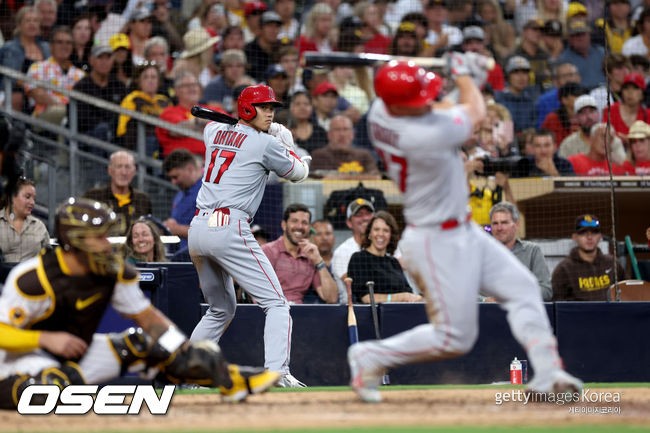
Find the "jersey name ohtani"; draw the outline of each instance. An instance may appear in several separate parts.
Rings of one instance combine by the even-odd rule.
[[[396,148],[399,138],[399,134],[392,130],[385,128],[381,126],[375,122],[370,122],[370,128],[373,138],[380,142],[388,144]]]
[[[240,148],[243,143],[248,136],[247,134],[242,133],[235,131],[224,130],[217,131],[217,132],[213,141],[213,144],[218,145],[222,145]]]

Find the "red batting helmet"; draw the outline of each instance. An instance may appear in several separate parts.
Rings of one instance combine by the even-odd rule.
[[[417,107],[424,106],[435,100],[442,86],[442,81],[439,76],[431,72],[426,71],[412,62],[403,62],[391,61],[380,69],[375,77],[374,84],[376,94],[383,100],[386,105],[395,105],[413,107]]]
[[[246,88],[242,91],[238,99],[238,112],[239,118],[248,121],[252,120],[256,115],[256,110],[254,107],[255,104],[263,104],[270,103],[280,107],[282,103],[276,100],[274,91],[271,87],[264,85],[254,85]]]

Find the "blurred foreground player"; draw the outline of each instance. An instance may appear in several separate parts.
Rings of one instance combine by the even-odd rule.
[[[484,118],[486,111],[483,99],[469,72],[477,68],[469,64],[473,58],[453,53],[450,58],[451,74],[459,90],[459,104],[446,109],[432,108],[441,85],[441,78],[410,63],[391,62],[378,72],[375,79],[375,88],[378,98],[370,109],[368,120],[371,140],[384,160],[389,173],[405,194],[405,216],[408,226],[402,237],[403,261],[426,298],[430,322],[384,340],[359,343],[350,347],[348,357],[351,370],[351,386],[364,401],[377,402],[382,400],[378,390],[385,369],[412,363],[440,360],[468,353],[478,337],[478,305],[476,301],[479,290],[501,302],[506,311],[513,335],[525,347],[536,374],[528,388],[536,393],[579,391],[583,384],[563,370],[556,343],[544,308],[536,278],[504,246],[470,221],[467,203],[468,191],[460,150],[461,144],[469,138],[475,126]]]
[[[43,253],[16,266],[8,276],[0,298],[0,409],[15,409],[25,387],[34,384],[55,384],[62,388],[71,384],[98,384],[119,376],[127,370],[151,368],[159,370],[173,383],[192,383],[219,388],[225,401],[241,401],[250,393],[264,392],[278,381],[279,374],[266,371],[262,368],[241,367],[227,363],[217,345],[207,341],[190,343],[171,321],[152,305],[139,288],[137,271],[122,260],[108,240],[108,236],[121,230],[116,214],[103,204],[92,200],[71,198],[57,210],[54,231],[61,247]],[[129,329],[121,333],[99,334],[94,333],[109,302],[119,312],[135,321],[139,327]]]

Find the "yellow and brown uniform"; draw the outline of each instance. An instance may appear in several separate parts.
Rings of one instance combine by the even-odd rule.
[[[614,258],[610,255],[605,255],[598,248],[596,257],[593,262],[584,261],[579,255],[578,248],[574,247],[566,258],[556,266],[553,272],[552,277],[553,301],[606,301],[608,287],[614,283]],[[619,280],[623,280],[625,276],[624,268],[617,262]]]
[[[168,97],[161,94],[157,94],[152,97],[141,91],[137,90],[128,94],[122,101],[120,105],[124,108],[140,112],[140,113],[156,117],[160,115],[164,109],[172,104]],[[137,122],[131,120],[131,116],[120,115],[118,121],[117,132],[116,136],[124,139],[125,146],[131,150],[135,149],[137,136]],[[155,137],[155,127],[150,125],[146,125],[146,135]]]

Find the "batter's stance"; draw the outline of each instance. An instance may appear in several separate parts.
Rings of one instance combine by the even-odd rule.
[[[289,369],[292,321],[289,312],[289,306],[273,268],[252,234],[249,223],[259,207],[270,170],[286,180],[300,182],[307,178],[309,171],[308,165],[293,152],[293,139],[290,131],[273,121],[275,106],[281,105],[275,98],[274,90],[264,85],[246,87],[238,99],[239,122],[235,125],[211,122],[204,128],[204,141],[206,148],[203,182],[196,200],[197,210],[190,226],[188,237],[190,254],[197,269],[203,294],[210,307],[193,332],[191,340],[211,339],[217,343],[236,312],[236,300],[232,277],[264,309],[266,316],[264,336],[266,369],[283,374],[278,385],[285,387],[299,387],[306,386],[291,375]]]
[[[433,109],[433,103],[441,87],[441,78],[410,63],[391,62],[379,71],[375,79],[375,88],[378,98],[371,108],[368,119],[371,139],[392,178],[405,194],[405,216],[408,226],[402,237],[404,258],[408,269],[425,295],[431,323],[419,326],[385,340],[365,342],[351,346],[347,354],[351,372],[351,386],[362,399],[368,402],[377,402],[381,399],[378,389],[385,369],[410,363],[432,361],[458,356],[470,351],[478,335],[478,290],[501,301],[514,336],[525,347],[536,374],[528,389],[539,392],[580,391],[582,383],[564,371],[544,308],[536,279],[506,248],[469,220],[467,201],[468,192],[464,169],[460,154],[460,145],[469,138],[475,125],[482,120],[486,112],[483,99],[469,72],[477,69],[471,58],[453,54],[451,60],[453,78],[459,90],[459,104],[447,109]]]

